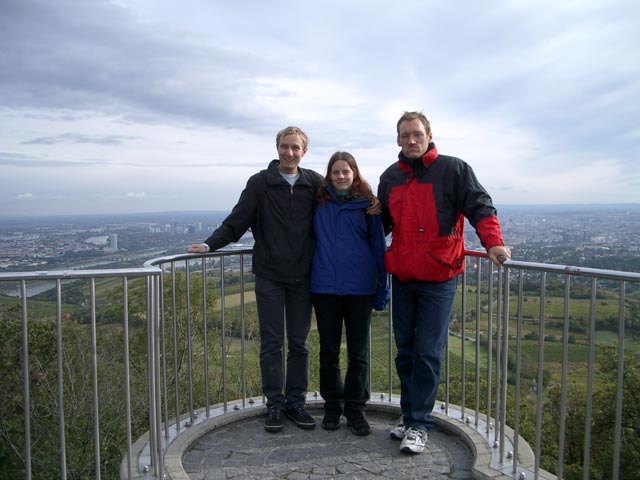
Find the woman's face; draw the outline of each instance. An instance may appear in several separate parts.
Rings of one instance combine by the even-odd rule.
[[[348,190],[351,186],[353,182],[354,176],[354,172],[346,161],[342,160],[337,160],[333,165],[331,169],[331,181],[333,186],[335,190]]]

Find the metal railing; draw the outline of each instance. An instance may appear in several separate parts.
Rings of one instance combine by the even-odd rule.
[[[202,255],[178,255],[150,260],[141,269],[128,269],[0,274],[0,282],[17,282],[20,288],[19,302],[11,310],[5,302],[0,320],[19,322],[21,344],[3,347],[7,360],[20,358],[20,366],[14,365],[15,378],[3,377],[2,389],[21,394],[13,407],[23,412],[22,430],[9,426],[12,411],[0,414],[0,433],[24,478],[40,478],[43,471],[54,472],[51,478],[113,477],[115,472],[123,478],[162,478],[166,475],[163,458],[170,444],[193,426],[232,409],[242,409],[261,402],[252,278],[248,270],[251,249],[233,250]],[[555,478],[548,470],[565,479],[565,464],[575,470],[576,458],[565,458],[571,385],[568,377],[577,378],[574,369],[584,372],[585,396],[581,430],[582,442],[581,460],[582,478],[590,478],[597,361],[597,323],[599,308],[606,301],[617,317],[616,344],[609,350],[616,353],[615,418],[608,478],[621,478],[625,361],[624,343],[629,307],[626,289],[639,286],[640,274],[509,260],[501,270],[490,264],[483,253],[467,251],[467,267],[460,283],[443,370],[440,394],[443,419],[472,429],[486,439],[492,450],[491,467],[511,478]],[[78,385],[72,374],[74,354],[64,334],[85,335],[91,352],[87,364],[91,394],[87,411],[93,417],[80,442],[93,447],[83,460],[93,465],[78,467],[78,459],[66,448],[72,429],[66,418],[77,413],[68,397],[77,394]],[[373,319],[376,335],[372,342],[372,390],[383,392],[372,396],[372,402],[399,404],[399,385],[393,365],[394,348],[390,311]],[[545,350],[561,350],[554,382],[560,389],[556,421],[558,438],[546,438],[550,385]],[[84,325],[69,327],[79,321],[63,311],[66,282],[79,281],[86,299]],[[29,285],[43,281],[54,282],[55,312],[30,312],[39,308],[29,300]],[[46,325],[55,330],[55,348],[43,349],[31,329]],[[572,286],[579,279],[581,291],[588,290],[588,304],[572,295]],[[110,438],[119,439],[118,468],[104,457],[114,455]],[[572,330],[578,323],[584,330],[578,347],[571,341]],[[570,354],[574,347],[587,350],[586,359],[575,362]],[[111,386],[116,369],[122,386],[113,399]],[[533,445],[534,462],[521,461],[528,444]],[[50,375],[56,376],[56,384],[40,391]],[[58,431],[57,440],[46,436],[52,423]],[[121,405],[125,411],[111,414],[110,404]],[[57,457],[56,465],[47,457],[54,450]],[[560,340],[546,332],[561,332]],[[51,364],[43,365],[43,353]],[[137,327],[129,329],[132,317]],[[558,451],[555,459],[547,451]],[[525,392],[527,380],[532,386]]]

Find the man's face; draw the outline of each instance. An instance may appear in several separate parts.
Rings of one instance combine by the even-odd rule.
[[[397,140],[398,147],[400,146],[405,157],[409,159],[415,159],[422,158],[426,152],[432,139],[432,132],[427,133],[425,128],[421,121],[417,119],[403,121],[400,125]]]
[[[292,134],[281,137],[278,147],[278,152],[280,163],[279,168],[280,172],[287,174],[295,174],[301,159],[307,153],[307,148],[303,146],[302,140],[298,134]]]

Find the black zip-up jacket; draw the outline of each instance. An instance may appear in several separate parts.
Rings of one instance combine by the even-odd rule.
[[[274,281],[292,284],[300,283],[308,278],[315,245],[313,230],[313,219],[317,202],[316,195],[322,179],[321,175],[311,170],[298,168],[300,175],[293,187],[282,177],[278,170],[279,160],[272,160],[267,168],[250,177],[236,205],[220,227],[205,241],[211,251],[219,249],[232,242],[237,242],[250,227],[255,240],[253,253],[252,270],[255,275]]]

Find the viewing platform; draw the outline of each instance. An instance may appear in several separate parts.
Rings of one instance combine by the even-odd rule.
[[[355,436],[342,418],[340,430],[332,431],[323,430],[320,425],[323,413],[322,401],[314,394],[308,396],[307,409],[316,420],[318,426],[311,430],[301,429],[288,419],[281,433],[267,433],[263,426],[266,409],[261,399],[250,399],[251,406],[242,409],[239,403],[230,404],[227,413],[223,408],[213,409],[209,418],[190,426],[166,451],[164,458],[165,472],[168,478],[184,480],[225,479],[323,479],[412,478],[447,479],[514,478],[500,470],[510,471],[511,461],[501,465],[496,451],[492,451],[486,436],[462,420],[455,420],[461,413],[459,409],[451,409],[449,414],[434,412],[437,424],[430,434],[427,446],[421,455],[403,454],[399,449],[400,442],[389,437],[389,431],[398,421],[400,415],[399,404],[381,399],[369,401],[367,417],[373,432],[366,436]],[[529,469],[533,467],[533,452],[527,448],[522,455]],[[479,422],[479,430],[486,429],[486,422]],[[154,478],[141,474],[138,478]]]
[[[367,413],[373,432],[362,438],[351,433],[344,420],[339,431],[322,430],[322,399],[312,391],[307,395],[307,407],[318,423],[314,430],[302,430],[287,419],[282,433],[267,433],[263,426],[267,406],[260,394],[257,320],[250,268],[251,250],[234,250],[198,255],[179,255],[150,260],[141,268],[0,273],[0,282],[10,282],[21,291],[18,301],[2,310],[3,373],[1,418],[3,469],[13,478],[110,478],[156,480],[283,478],[287,480],[344,478],[517,479],[589,478],[593,467],[605,478],[628,479],[640,471],[620,458],[633,458],[638,427],[626,420],[634,409],[632,386],[637,376],[637,354],[625,351],[625,331],[635,332],[640,324],[638,295],[640,274],[634,273],[509,260],[498,270],[479,252],[466,252],[466,269],[460,280],[443,361],[434,429],[423,454],[405,455],[387,433],[400,417],[399,385],[394,366],[395,349],[390,311],[374,314],[370,335],[370,381],[372,392]],[[29,288],[51,281],[56,301],[43,304],[29,300]],[[309,344],[311,349],[310,388],[317,388],[317,332],[312,328]],[[65,295],[85,298],[76,314],[65,313]]]

